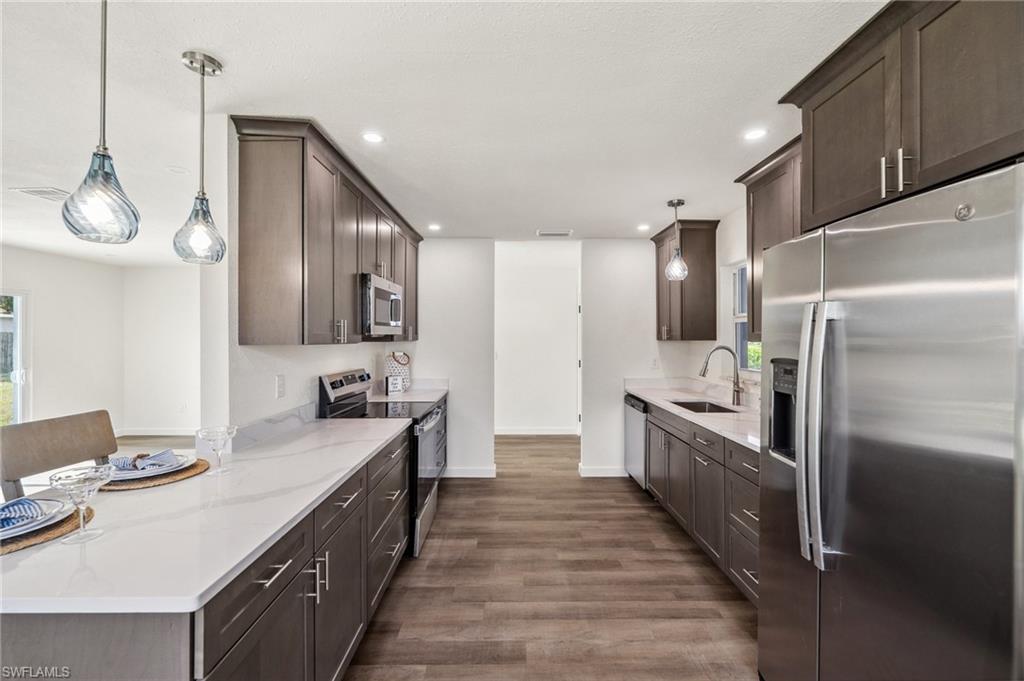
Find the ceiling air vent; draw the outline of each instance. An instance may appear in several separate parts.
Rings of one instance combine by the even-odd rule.
[[[67,191],[52,187],[23,187],[19,188],[11,188],[14,191],[49,201],[56,202],[63,202],[69,194]]]
[[[535,231],[537,236],[543,238],[567,238],[571,236],[574,230],[547,230],[539,229]]]

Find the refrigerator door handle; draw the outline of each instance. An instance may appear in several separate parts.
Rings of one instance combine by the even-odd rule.
[[[825,550],[823,535],[821,470],[822,470],[821,457],[824,363],[825,344],[827,337],[828,321],[837,319],[838,302],[832,301],[825,301],[818,307],[817,322],[814,328],[808,392],[807,465],[808,503],[809,511],[812,559],[815,565],[820,571],[826,571]]]
[[[797,370],[798,375],[795,411],[795,436],[794,449],[798,530],[801,554],[805,560],[812,561],[808,512],[807,457],[807,409],[808,387],[810,376],[810,361],[813,323],[818,304],[813,302],[804,306],[800,333]]]

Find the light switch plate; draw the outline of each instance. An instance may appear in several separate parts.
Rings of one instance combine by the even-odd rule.
[[[275,377],[275,395],[277,399],[285,398],[285,376],[282,374],[276,374]]]

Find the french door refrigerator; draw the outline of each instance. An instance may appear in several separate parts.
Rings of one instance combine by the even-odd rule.
[[[759,671],[765,681],[951,681],[1013,678],[1013,647],[1024,632],[1014,633],[1014,486],[1015,422],[1024,412],[1016,395],[1024,302],[1019,288],[1024,202],[1024,165],[1017,164],[858,215],[768,250],[764,258],[759,640]]]

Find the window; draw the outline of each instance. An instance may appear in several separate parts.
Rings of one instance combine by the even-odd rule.
[[[741,264],[733,271],[733,318],[735,333],[735,348],[738,356],[741,370],[760,371],[761,367],[761,343],[748,341],[748,322],[747,318],[748,306],[747,269],[746,264]]]
[[[24,387],[26,374],[22,360],[24,305],[24,298],[20,296],[0,295],[0,426],[19,422],[24,419]]]

